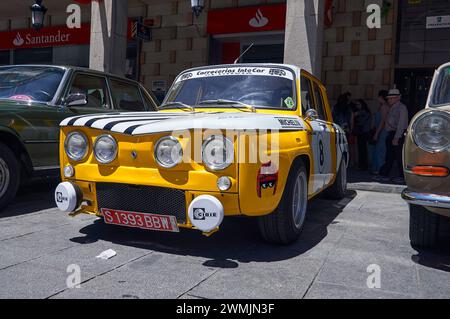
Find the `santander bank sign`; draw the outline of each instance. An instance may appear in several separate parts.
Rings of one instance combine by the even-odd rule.
[[[49,47],[57,46],[89,44],[90,40],[90,24],[85,24],[78,28],[70,29],[65,26],[60,26],[44,28],[38,32],[32,29],[20,30],[16,30],[8,32],[4,32],[0,33],[0,50],[24,48]]]
[[[21,35],[19,31],[16,36],[13,42],[15,46],[19,47],[23,45],[32,45],[34,46],[38,44],[48,44],[52,45],[57,44],[64,44],[64,42],[70,42],[70,38],[71,34],[66,33],[62,33],[59,29],[56,34],[52,35],[46,35],[32,36],[29,32],[25,37],[25,41]]]

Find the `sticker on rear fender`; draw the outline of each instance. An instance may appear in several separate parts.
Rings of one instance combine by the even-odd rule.
[[[105,223],[135,228],[150,230],[172,232],[179,232],[177,221],[175,216],[158,215],[158,214],[141,213],[124,211],[102,208],[101,212],[104,217]]]

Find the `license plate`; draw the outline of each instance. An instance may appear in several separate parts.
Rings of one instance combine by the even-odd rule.
[[[175,216],[169,216],[154,214],[132,212],[115,210],[104,208],[106,209],[101,209],[101,213],[103,214],[105,223],[137,228],[160,231],[173,232],[179,232],[179,229],[177,225],[177,221]]]

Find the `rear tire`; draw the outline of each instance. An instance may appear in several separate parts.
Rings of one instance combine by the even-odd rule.
[[[344,198],[346,194],[347,190],[347,168],[345,158],[342,158],[338,173],[337,174],[335,182],[327,189],[325,190],[324,195],[326,198],[335,200],[339,200]]]
[[[426,248],[432,247],[436,244],[438,239],[439,221],[440,216],[429,211],[425,208],[421,206],[409,204],[410,216],[410,230],[409,230],[411,245]]]
[[[270,243],[287,245],[298,239],[303,229],[306,216],[308,199],[308,176],[307,171],[303,163],[293,167],[289,175],[283,195],[279,205],[275,211],[268,215],[260,217],[258,221],[261,235],[265,241]]]
[[[16,157],[9,147],[0,142],[0,211],[8,205],[16,195],[20,182],[20,174],[21,176],[20,166]]]

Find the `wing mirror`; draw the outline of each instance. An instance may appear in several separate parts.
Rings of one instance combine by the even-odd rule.
[[[71,93],[66,99],[65,103],[67,107],[78,106],[83,106],[87,104],[88,103],[86,94],[82,93]]]
[[[314,109],[310,109],[306,111],[305,116],[305,120],[310,120],[308,121],[316,120],[318,117],[318,112]]]

